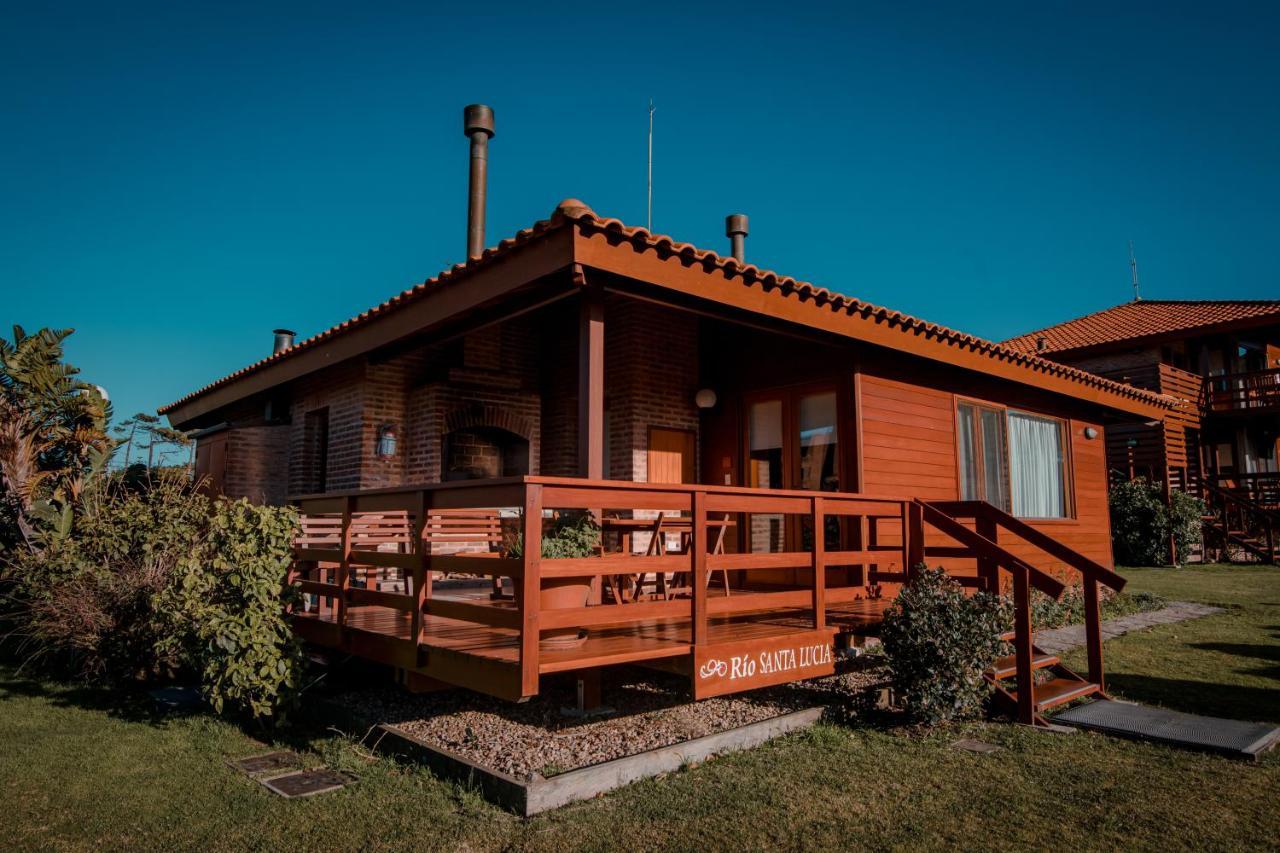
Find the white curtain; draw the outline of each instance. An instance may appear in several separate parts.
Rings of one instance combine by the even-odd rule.
[[[1008,438],[1010,450],[1010,483],[1012,495],[1012,514],[1025,518],[1060,518],[1066,516],[1064,470],[1064,455],[1062,445],[1062,433],[1059,422],[1010,410],[1008,418]]]

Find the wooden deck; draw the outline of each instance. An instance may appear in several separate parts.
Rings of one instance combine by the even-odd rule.
[[[1027,562],[1031,551],[1078,571],[1086,602],[1090,684],[1103,690],[1098,585],[1124,586],[1120,577],[1027,524],[981,502],[933,502],[865,495],[533,477],[298,497],[303,519],[291,580],[303,591],[305,603],[292,614],[295,631],[305,641],[391,666],[423,683],[460,686],[516,701],[538,694],[542,676],[565,672],[597,674],[602,667],[631,663],[653,666],[687,675],[695,699],[834,673],[835,650],[855,637],[874,634],[909,570],[927,559],[973,590],[1012,591],[1018,619],[1011,635],[1017,689],[1002,692],[1027,722],[1034,722],[1044,702],[1035,698],[1030,589],[1058,597],[1065,583]],[[543,529],[564,513],[624,521],[604,525],[627,533],[616,540],[606,535],[591,556],[541,557]],[[794,516],[784,551],[751,551],[752,518]]]

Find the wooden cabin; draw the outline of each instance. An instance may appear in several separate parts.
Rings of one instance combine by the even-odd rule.
[[[1208,545],[1221,557],[1238,554],[1275,563],[1280,549],[1280,300],[1137,300],[1010,339],[1006,345],[1020,352],[1034,354],[1179,399],[1179,407],[1164,420],[1115,426],[1108,434],[1107,457],[1112,473],[1128,477],[1141,476],[1204,498],[1212,510],[1206,521]]]
[[[469,261],[293,346],[279,334],[275,353],[162,409],[175,427],[198,431],[197,470],[211,490],[299,507],[303,520],[292,577],[306,597],[291,619],[304,640],[392,667],[412,689],[456,685],[517,701],[537,694],[545,678],[574,673],[589,694],[602,668],[630,663],[680,673],[698,698],[832,673],[838,657],[876,631],[882,613],[917,564],[942,565],[968,588],[1010,591],[1018,607],[1012,654],[989,672],[1003,699],[1028,723],[1055,704],[1103,690],[1099,589],[1124,585],[1111,569],[1105,435],[1115,425],[1164,419],[1174,400],[757,268],[743,259],[744,217],[729,218],[734,251],[727,257],[598,215],[579,200],[565,200],[546,221],[483,249],[483,144],[492,133],[492,113],[472,106],[465,117],[473,145]],[[1082,586],[1089,612],[1089,673],[1078,677],[1033,646],[1030,591],[1059,596],[1068,583]],[[565,553],[561,529],[588,516],[601,532],[588,549]]]

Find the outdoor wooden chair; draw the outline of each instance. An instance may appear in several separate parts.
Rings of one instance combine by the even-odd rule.
[[[467,556],[496,558],[500,556],[498,548],[502,541],[501,517],[496,510],[442,509],[429,511],[422,531],[422,540],[425,553],[454,554]],[[513,597],[504,592],[501,577],[493,576],[491,598],[496,599]],[[427,572],[426,593],[430,596],[433,572]]]

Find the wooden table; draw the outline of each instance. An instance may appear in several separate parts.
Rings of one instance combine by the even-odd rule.
[[[644,554],[635,556],[656,556],[669,553],[666,547],[666,534],[678,534],[680,538],[679,554],[688,554],[692,544],[693,519],[689,516],[660,513],[655,518],[628,518],[605,516],[601,523],[602,532],[614,531],[620,533],[620,552],[626,554],[632,554],[632,536],[639,531],[652,534]],[[635,574],[613,575],[608,578],[616,603],[638,600],[643,595],[648,573],[640,572]],[[653,580],[653,596],[669,599],[682,592],[692,592],[688,580],[682,586],[678,580],[687,573],[676,572],[669,587],[664,572],[657,572]],[[737,525],[727,512],[722,519],[707,519],[707,528],[716,531],[709,553],[723,555],[725,534],[729,528]],[[722,570],[725,595],[729,594],[727,571]]]

